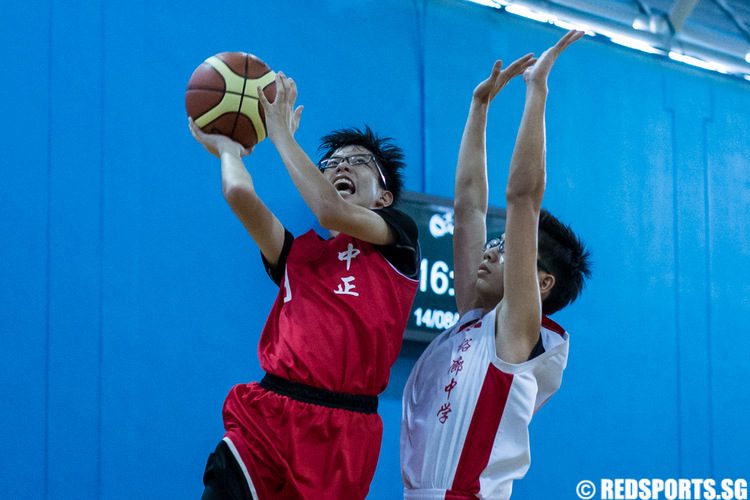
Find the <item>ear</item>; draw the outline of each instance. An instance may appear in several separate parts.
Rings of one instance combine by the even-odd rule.
[[[543,271],[539,271],[538,275],[540,292],[542,299],[547,297],[551,291],[555,283],[555,277],[552,275]]]
[[[383,208],[392,205],[393,201],[393,193],[387,190],[382,190],[375,204],[375,208]]]

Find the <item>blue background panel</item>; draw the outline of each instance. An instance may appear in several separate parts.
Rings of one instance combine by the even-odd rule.
[[[540,53],[563,35],[560,29],[459,0],[286,0],[275,2],[89,2],[30,1],[22,5],[4,1],[0,25],[0,63],[12,70],[0,82],[0,111],[10,125],[0,135],[2,163],[0,189],[0,339],[2,482],[7,498],[52,499],[199,498],[204,461],[223,434],[220,406],[232,385],[260,379],[256,344],[277,290],[264,273],[258,251],[221,196],[219,165],[188,133],[183,97],[190,74],[205,58],[223,51],[250,51],[296,80],[304,110],[297,139],[314,160],[319,137],[335,128],[367,125],[396,139],[407,153],[407,190],[452,198],[455,161],[472,91],[499,58],[507,64],[529,52]],[[574,498],[577,482],[604,478],[749,477],[750,363],[742,350],[744,321],[750,313],[750,232],[746,217],[750,199],[750,83],[682,66],[587,37],[563,54],[552,72],[547,112],[548,184],[544,205],[579,232],[594,252],[594,276],[579,301],[554,317],[571,332],[571,354],[561,390],[531,423],[532,465],[526,478],[516,483],[514,498]],[[423,345],[408,342],[392,370],[391,382],[379,404],[385,430],[379,464],[368,498],[389,499],[401,496],[398,448],[401,390]],[[293,233],[317,226],[268,140],[245,160],[262,198]],[[490,111],[487,135],[491,205],[504,207],[504,183],[523,105],[525,85],[517,78],[500,93]]]
[[[33,0],[22,5],[18,2],[3,2],[0,18],[0,62],[7,70],[0,82],[5,98],[0,101],[0,111],[9,121],[0,141],[0,209],[3,214],[0,218],[0,317],[0,400],[4,408],[0,413],[0,448],[5,456],[0,462],[0,483],[9,484],[23,477],[24,489],[11,488],[11,492],[22,491],[31,498],[44,498],[46,487],[47,452],[46,427],[48,419],[47,386],[48,375],[49,243],[49,142],[50,66],[48,57],[50,16],[47,2]],[[21,56],[25,53],[34,54],[33,61]]]

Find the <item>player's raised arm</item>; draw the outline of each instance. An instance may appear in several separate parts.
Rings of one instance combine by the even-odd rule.
[[[488,203],[488,189],[486,155],[486,129],[487,115],[490,103],[498,93],[512,78],[521,74],[535,61],[531,53],[517,60],[503,70],[501,60],[494,64],[490,77],[479,84],[474,90],[467,120],[463,134],[457,162],[454,209],[455,213],[453,245],[456,300],[459,313],[463,314],[477,306],[476,280],[478,267],[482,260],[482,249],[486,239],[486,218]]]
[[[381,208],[392,204],[392,195],[385,189],[383,196],[377,195],[371,204],[364,206],[346,202],[341,196],[330,180],[326,178],[305,153],[293,137],[293,130],[299,121],[301,107],[294,109],[297,92],[296,83],[280,72],[276,75],[277,96],[272,104],[261,93],[260,100],[265,113],[268,136],[276,147],[285,165],[294,184],[322,226],[328,230],[348,234],[357,238],[374,244],[383,245],[390,243],[393,237],[389,227],[380,216],[372,212],[371,208]]]
[[[541,297],[554,283],[554,276],[537,269],[537,254],[538,222],[546,181],[545,110],[548,91],[547,80],[551,69],[558,56],[572,43],[583,36],[583,32],[572,30],[560,39],[557,44],[543,53],[535,64],[524,72],[524,77],[527,87],[525,106],[511,161],[508,183],[506,190],[507,206],[504,261],[504,297],[498,308],[496,331],[498,355],[503,360],[514,363],[524,362],[538,340],[541,321]]]
[[[249,155],[253,148],[245,149],[238,143],[223,135],[204,133],[190,117],[189,124],[192,135],[200,143],[212,154],[221,159],[222,191],[227,202],[232,210],[245,227],[268,261],[272,266],[277,264],[284,243],[285,231],[280,222],[256,194],[252,178],[243,163],[242,157]]]

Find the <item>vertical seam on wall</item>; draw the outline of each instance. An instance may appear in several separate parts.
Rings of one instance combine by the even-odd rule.
[[[706,342],[708,398],[708,426],[709,438],[708,442],[709,454],[709,477],[713,477],[714,468],[713,401],[712,364],[711,298],[712,294],[711,259],[710,204],[708,149],[707,123],[712,122],[714,111],[713,92],[709,95],[710,105],[710,116],[703,119],[702,136],[703,148],[702,155],[704,178],[704,225],[706,276]]]
[[[102,498],[102,447],[103,383],[103,334],[104,330],[103,311],[103,291],[104,281],[103,277],[104,243],[104,177],[105,173],[104,164],[105,156],[104,152],[105,138],[104,128],[105,122],[105,13],[105,1],[102,0],[100,15],[100,45],[100,74],[101,78],[100,87],[100,150],[99,205],[99,266],[98,273],[99,283],[98,312],[99,316],[98,323],[98,355],[97,414],[97,468],[96,472],[97,492],[97,498]]]
[[[426,144],[426,87],[425,83],[426,79],[425,68],[425,34],[426,12],[426,0],[415,0],[415,4],[417,17],[417,32],[418,62],[420,102],[420,130],[419,135],[422,172],[421,181],[421,191],[426,193],[427,183]]]
[[[51,279],[50,275],[51,269],[51,200],[52,138],[52,91],[52,72],[53,32],[52,28],[53,22],[53,1],[49,0],[48,5],[48,40],[47,59],[48,69],[47,118],[47,168],[46,191],[46,251],[45,274],[45,350],[44,355],[45,359],[44,376],[44,432],[43,445],[44,449],[43,468],[43,498],[47,499],[49,495],[49,427],[50,395],[50,324],[51,296],[50,289]]]
[[[674,255],[674,291],[675,313],[676,382],[677,392],[676,396],[677,418],[677,445],[678,477],[682,477],[682,455],[683,451],[682,440],[682,392],[680,343],[680,314],[679,291],[680,268],[679,255],[679,214],[678,191],[679,185],[678,166],[675,159],[677,152],[677,132],[676,115],[674,107],[665,102],[666,111],[671,115],[672,123],[671,128],[672,132],[671,143],[671,159],[673,179],[673,233]],[[666,100],[669,91],[666,79],[663,79],[663,95]]]

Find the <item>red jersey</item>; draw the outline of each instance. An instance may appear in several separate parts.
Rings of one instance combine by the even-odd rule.
[[[418,281],[402,274],[371,244],[345,234],[324,241],[312,230],[294,240],[287,258],[279,292],[261,336],[258,350],[261,367],[268,373],[293,381],[338,392],[376,396],[386,388],[391,368],[398,356]]]
[[[415,225],[405,214],[390,208],[376,211],[387,221],[394,235],[393,244],[379,247],[343,234],[326,241],[311,231],[293,240],[288,231],[278,266],[267,266],[270,275],[281,287],[261,336],[258,350],[261,367],[268,373],[290,381],[344,394],[374,397],[386,388],[391,367],[397,358],[417,285],[419,255]],[[382,436],[382,421],[377,414],[312,404],[268,390],[254,382],[235,386],[226,398],[223,410],[226,433],[224,438],[242,470],[253,498],[281,500],[307,498],[324,498],[334,500],[365,499],[377,464]]]

